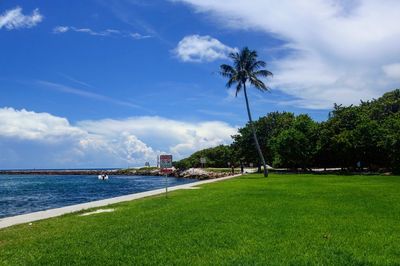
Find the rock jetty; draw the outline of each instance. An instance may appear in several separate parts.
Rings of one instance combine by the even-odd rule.
[[[15,175],[98,175],[102,174],[111,175],[131,175],[133,176],[137,175],[158,176],[166,175],[161,172],[159,168],[150,167],[148,168],[142,168],[138,169],[134,168],[124,169],[102,170],[95,170],[97,169],[89,170],[0,170],[0,174]],[[231,175],[231,172],[214,172],[199,168],[192,168],[184,170],[175,169],[167,175],[182,178],[209,179],[219,178]]]

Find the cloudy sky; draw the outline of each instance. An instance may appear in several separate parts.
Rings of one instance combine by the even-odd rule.
[[[325,120],[334,102],[347,105],[378,97],[385,92],[400,87],[400,0],[252,0],[250,5],[247,0],[155,0],[21,1],[0,1],[0,168],[72,168],[141,166],[147,161],[154,163],[157,153],[172,153],[177,160],[201,148],[230,143],[232,134],[247,121],[242,95],[236,98],[233,93],[225,88],[225,82],[217,73],[220,63],[228,63],[227,54],[246,45],[257,51],[275,77],[266,81],[271,88],[271,93],[262,93],[252,90],[250,96],[255,118],[272,111],[281,110],[310,114],[316,120]]]

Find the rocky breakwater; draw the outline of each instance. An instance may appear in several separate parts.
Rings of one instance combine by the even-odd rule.
[[[176,174],[177,177],[187,178],[206,179],[211,179],[223,177],[231,175],[231,173],[229,172],[215,172],[207,171],[203,169],[199,168],[192,168],[182,171],[177,171]]]
[[[111,175],[126,175],[139,176],[137,175],[146,176],[160,176],[165,175],[159,168],[153,167],[143,168],[138,169],[132,168],[126,169],[104,170],[0,170],[0,174],[23,175],[98,175],[102,174]],[[211,179],[223,177],[231,175],[231,172],[218,172],[208,171],[204,169],[200,168],[192,168],[184,170],[174,169],[167,175],[182,178],[207,179]]]
[[[208,171],[204,169],[200,168],[192,168],[184,170],[174,169],[167,175],[182,178],[207,179],[211,179],[223,177],[231,175],[231,172],[216,172]],[[157,168],[147,168],[135,169],[125,169],[117,171],[116,174],[125,175],[142,175],[157,176],[166,175]]]

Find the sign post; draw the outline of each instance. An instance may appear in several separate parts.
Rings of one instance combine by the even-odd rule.
[[[202,168],[205,168],[206,158],[205,157],[201,157],[200,160],[200,162],[202,166]]]
[[[168,173],[172,172],[172,155],[160,155],[160,164],[161,172],[165,173],[165,187],[166,191],[165,195],[167,199],[168,197]]]

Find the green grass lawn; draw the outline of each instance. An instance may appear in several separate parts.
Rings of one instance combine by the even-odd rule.
[[[11,265],[20,264],[25,265],[56,264],[60,265],[83,264],[91,265],[120,264],[138,265],[147,264],[177,264],[181,265],[202,264],[214,265],[229,264],[311,265],[400,265],[400,177],[389,176],[282,175],[272,174],[266,179],[258,175],[249,175],[227,181],[205,185],[199,190],[172,191],[168,200],[160,196],[114,205],[117,211],[82,217],[73,214],[34,223],[30,226],[22,225],[0,230],[0,264]]]

